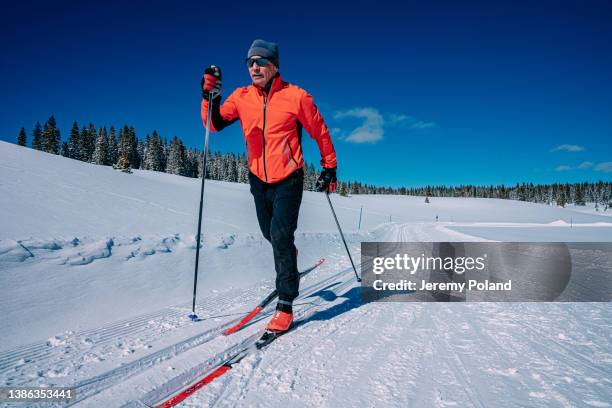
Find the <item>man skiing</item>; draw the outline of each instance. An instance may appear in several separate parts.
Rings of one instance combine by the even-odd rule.
[[[246,63],[253,84],[236,89],[221,105],[221,70],[214,65],[207,68],[201,82],[202,91],[201,114],[205,125],[207,120],[209,100],[212,96],[211,131],[219,131],[240,119],[248,157],[250,190],[254,198],[258,222],[263,235],[272,244],[276,274],[276,286],[279,298],[275,313],[267,326],[268,331],[281,332],[289,329],[293,321],[292,303],[298,295],[299,283],[297,264],[297,249],[293,243],[302,198],[304,175],[301,141],[303,127],[317,143],[321,156],[322,172],[317,181],[317,190],[332,193],[336,187],[336,155],[328,129],[311,96],[304,90],[283,80],[279,72],[279,53],[277,44],[259,39],[254,41],[248,51]]]

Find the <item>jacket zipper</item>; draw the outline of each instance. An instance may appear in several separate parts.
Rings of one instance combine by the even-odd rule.
[[[266,155],[265,138],[266,116],[266,110],[268,98],[268,94],[265,94],[263,109],[263,127],[262,131],[263,149],[264,172],[264,173],[267,184],[268,180],[266,164]]]

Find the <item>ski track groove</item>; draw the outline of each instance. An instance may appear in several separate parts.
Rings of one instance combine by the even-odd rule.
[[[123,337],[149,331],[151,327],[159,327],[160,322],[167,321],[179,323],[173,328],[167,330],[176,330],[192,322],[187,319],[181,319],[185,312],[179,309],[187,309],[187,302],[185,306],[181,305],[174,306],[115,322],[100,328],[84,330],[70,335],[60,340],[67,343],[60,346],[52,346],[48,344],[48,340],[28,346],[29,348],[24,351],[22,346],[19,351],[10,350],[3,353],[0,365],[0,374],[4,374],[22,366],[15,366],[22,358],[31,363],[40,363],[58,356],[57,349],[64,347],[75,347],[78,354],[73,359],[84,357],[88,353],[96,352],[98,348],[114,342],[125,343],[130,340]],[[230,293],[220,297],[213,297],[200,304],[197,309],[211,310],[213,306],[222,311],[235,302],[235,295]],[[247,290],[240,296],[245,299],[255,298],[261,291],[261,285]],[[91,348],[82,350],[78,350],[82,340],[93,337],[95,349]],[[28,381],[17,386],[28,385]],[[156,337],[159,333],[155,332],[152,336]],[[146,341],[151,339],[142,339]]]
[[[212,395],[213,403],[206,401],[207,405],[211,405],[216,406],[220,401],[231,406],[237,406],[241,404],[240,399],[250,391],[250,387],[257,375],[248,375],[245,384],[244,376],[240,373],[232,375],[230,371],[230,375],[222,386],[222,390],[218,391],[219,395]],[[322,309],[325,304],[325,300],[318,300],[317,302],[301,303],[305,306],[301,310],[302,315],[307,315],[304,324],[297,328],[295,332],[296,335],[304,330],[309,330],[310,325],[308,320],[319,312],[326,310]],[[264,350],[253,355],[257,361],[248,368],[250,372],[256,372],[260,366],[268,350],[274,350],[274,347],[280,347],[291,338],[284,338]],[[340,297],[349,290],[354,283],[352,273],[352,268],[350,267],[339,273],[345,274],[347,279],[341,283],[341,285],[333,289],[337,296]],[[320,345],[320,340],[316,343],[311,343],[303,345],[295,345],[300,355],[304,355],[310,352],[314,348]],[[280,365],[274,366],[277,372],[279,368],[288,367],[290,358],[283,358],[279,359]],[[328,338],[337,331],[343,328],[343,324],[324,334],[324,338]],[[357,319],[360,315],[355,315],[345,321],[345,323]],[[333,323],[324,320],[323,326],[328,326]],[[195,406],[199,406],[201,401],[192,401]],[[283,353],[291,356],[295,355],[295,349],[290,353]],[[321,327],[317,325],[317,331],[320,335]],[[296,373],[301,370],[295,369]],[[232,396],[229,400],[227,396]]]
[[[71,357],[71,362],[83,358],[92,353],[105,354],[105,345],[114,342],[125,344],[130,342],[130,338],[125,338],[158,326],[161,320],[172,321],[183,314],[187,308],[182,305],[177,305],[114,322],[101,327],[74,332],[68,334],[62,333],[54,335],[61,344],[54,346],[50,345],[48,340],[0,352],[0,374],[5,374],[11,370],[22,371],[21,366],[14,364],[23,358],[29,363],[40,363],[58,357],[64,361],[66,352],[79,353]],[[71,405],[81,402],[116,384],[120,380],[129,377],[177,355],[200,344],[181,349],[180,345],[194,340],[195,336],[165,348],[161,351],[175,350],[161,355],[154,353],[81,381],[75,385],[79,388],[79,394],[84,397],[74,401]],[[198,305],[198,309],[216,309],[212,313],[224,310],[226,306],[235,303],[235,292],[221,297],[217,296],[209,297],[205,302]],[[304,289],[304,298],[323,288],[344,274],[353,272],[351,267],[335,272],[319,282],[315,282]],[[260,295],[266,289],[259,284],[241,293],[241,299],[247,301]],[[202,344],[220,336],[223,329],[238,319],[213,327],[205,332],[212,333]],[[86,339],[93,341],[93,346],[86,349],[78,348],[83,346],[81,342]],[[334,262],[333,258],[346,259],[333,252],[326,262]],[[176,325],[168,330],[176,330],[188,323],[186,318],[185,323]],[[323,271],[316,271],[309,279],[316,279]],[[48,364],[42,367],[37,366],[37,370],[45,372],[48,368]],[[24,386],[36,379],[29,379],[18,386]],[[359,244],[351,247],[354,254],[359,249]],[[263,311],[261,319],[271,312]],[[144,338],[143,343],[150,340]],[[59,353],[64,348],[64,353]],[[154,337],[160,333],[154,333]]]
[[[232,406],[237,406],[238,402],[245,393],[245,392],[249,387],[253,380],[253,376],[246,376],[246,383],[242,382],[243,376],[239,376],[236,378],[231,378],[228,380],[230,384],[226,384],[222,389],[220,393],[213,398],[207,405],[215,408],[222,400],[224,403],[228,403],[227,396],[232,380],[238,381],[241,385],[238,390],[238,394],[234,399]],[[316,283],[317,288],[308,291],[310,295],[315,292],[320,287],[325,287],[326,283],[340,276],[347,271],[340,271],[340,272],[330,277],[323,282]],[[260,354],[266,351],[262,351],[254,357],[258,360],[249,368],[254,371],[260,366],[263,356]],[[297,303],[297,301],[295,306],[303,305],[304,306],[302,310],[305,315],[308,311],[308,307],[317,307],[312,305],[312,303]],[[193,402],[187,399],[186,403]]]
[[[469,379],[470,377],[470,373],[466,368],[466,364],[459,354],[455,351],[446,338],[440,341],[440,336],[433,335],[434,344],[437,344],[436,349],[446,351],[447,356],[446,360],[448,364],[454,368],[452,372],[454,377],[460,382],[465,393],[468,398],[472,403],[472,406],[484,408],[484,407],[488,406],[482,403],[482,399]],[[442,333],[434,315],[433,314],[428,316],[436,333]]]
[[[209,372],[222,362],[228,356],[252,343],[260,337],[261,333],[259,331],[239,342],[221,352],[216,354],[204,362],[176,376],[168,381],[145,394],[140,400],[146,403],[164,400],[186,386],[192,383]],[[329,286],[329,282],[338,279],[344,275],[347,275],[348,279],[340,283],[341,284],[333,289],[334,292],[345,289],[348,285],[353,284],[352,268],[350,267],[341,270],[318,282],[310,286],[300,298],[306,298],[322,288]],[[296,317],[296,321],[306,320],[317,312],[326,301],[322,298],[306,304],[311,307],[306,306],[295,313]],[[162,387],[166,388],[170,387],[174,390],[167,395],[161,396],[154,391]],[[189,379],[181,378],[190,371],[195,371],[194,375],[190,375]],[[170,384],[178,380],[179,384],[175,385]],[[226,387],[224,386],[221,392],[222,394]]]
[[[79,403],[117,384],[120,380],[125,379],[152,368],[156,365],[183,352],[203,345],[216,338],[221,336],[223,330],[238,321],[242,316],[241,314],[238,318],[211,328],[204,333],[210,333],[207,338],[200,340],[199,344],[187,346],[187,343],[192,340],[197,341],[203,334],[197,335],[188,339],[167,347],[157,352],[143,357],[132,362],[80,382],[76,384],[78,395],[85,396],[74,401],[69,406]],[[347,271],[345,270],[333,274],[319,282],[314,283],[304,289],[304,298],[326,286],[332,281],[336,279]],[[270,315],[270,310],[261,312],[263,316]],[[215,355],[209,361],[220,356]],[[173,352],[168,352],[174,349],[178,349]],[[231,296],[234,299],[235,294]]]

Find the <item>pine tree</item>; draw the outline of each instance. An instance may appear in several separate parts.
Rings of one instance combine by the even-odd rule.
[[[176,135],[172,140],[166,170],[167,173],[178,175],[183,175],[185,170],[185,152],[183,144]]]
[[[192,149],[190,150],[191,154],[191,159],[192,173],[191,177],[198,178],[202,175],[199,173],[200,163],[202,156],[200,152],[196,149]]]
[[[249,182],[248,175],[248,171],[249,173],[247,158],[245,154],[242,154],[239,158],[237,164],[237,174],[238,180],[236,180],[240,183],[247,183]]]
[[[85,162],[89,162],[90,158],[89,153],[90,148],[89,144],[89,131],[86,126],[82,126],[80,131],[79,138],[78,137],[79,142],[78,159]]]
[[[26,146],[27,144],[27,139],[26,132],[24,127],[21,127],[19,134],[17,138],[17,144],[20,146]]]
[[[141,158],[138,153],[138,143],[134,126],[129,127],[125,126],[124,128],[124,132],[127,132],[128,136],[129,149],[129,153],[130,167],[136,169],[140,168],[140,162]]]
[[[64,157],[69,157],[70,151],[69,153],[69,148],[68,143],[64,141],[63,143],[62,141],[61,152],[60,154]]]
[[[86,162],[92,162],[93,155],[95,148],[96,141],[97,137],[97,133],[94,125],[90,123],[89,127],[82,126],[79,138],[80,147],[79,152],[79,160]]]
[[[136,145],[136,149],[138,160],[138,168],[140,169],[144,169],[145,145],[146,146],[144,142],[140,139],[136,139],[137,144]]]
[[[580,206],[585,206],[584,192],[582,187],[579,183],[578,185],[577,183],[576,188],[574,200],[574,204]]]
[[[160,139],[158,134],[156,130],[153,130],[153,135],[150,139],[146,150],[147,152],[145,162],[145,168],[149,170],[156,171],[163,171],[163,164],[162,160],[163,152]]]
[[[115,168],[120,170],[124,172],[131,172],[130,166],[130,162],[131,144],[129,130],[126,125],[125,129],[121,129],[119,134],[118,149],[118,160]]]
[[[107,165],[108,149],[108,142],[106,128],[100,128],[98,131],[98,135],[96,140],[95,149],[93,154],[92,161],[94,164],[103,165]]]
[[[48,153],[59,154],[61,141],[60,130],[57,128],[56,121],[53,115],[46,121],[42,135],[43,143],[43,150]]]
[[[117,145],[117,141],[115,135],[115,129],[113,125],[110,128],[108,139],[107,163],[110,165],[115,165],[117,162],[118,149]]]
[[[42,132],[42,128],[40,122],[37,121],[33,130],[32,135],[32,148],[36,150],[42,150],[43,145]]]
[[[233,154],[228,153],[225,158],[225,165],[226,167],[225,176],[224,180],[228,182],[237,182],[237,173],[236,160]]]
[[[165,137],[161,138],[160,137],[161,142],[160,146],[161,146],[161,161],[162,169],[159,171],[165,172],[167,165],[169,154],[170,147],[166,138]]]
[[[142,164],[141,168],[145,170],[151,170],[149,167],[150,158],[149,160],[151,145],[151,138],[149,134],[147,132],[145,139],[142,158]]]
[[[562,188],[558,190],[558,193],[556,201],[557,205],[561,207],[565,207],[566,201],[565,193],[563,188]]]
[[[80,138],[78,125],[76,121],[74,121],[71,128],[68,144],[68,157],[75,159],[80,160]]]

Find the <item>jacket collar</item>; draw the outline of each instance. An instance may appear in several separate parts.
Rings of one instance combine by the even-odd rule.
[[[269,85],[268,98],[275,92],[282,88],[283,86],[283,81],[281,76],[278,72],[271,80],[271,85]],[[254,87],[259,94],[263,94],[267,91],[254,85],[250,85]]]

